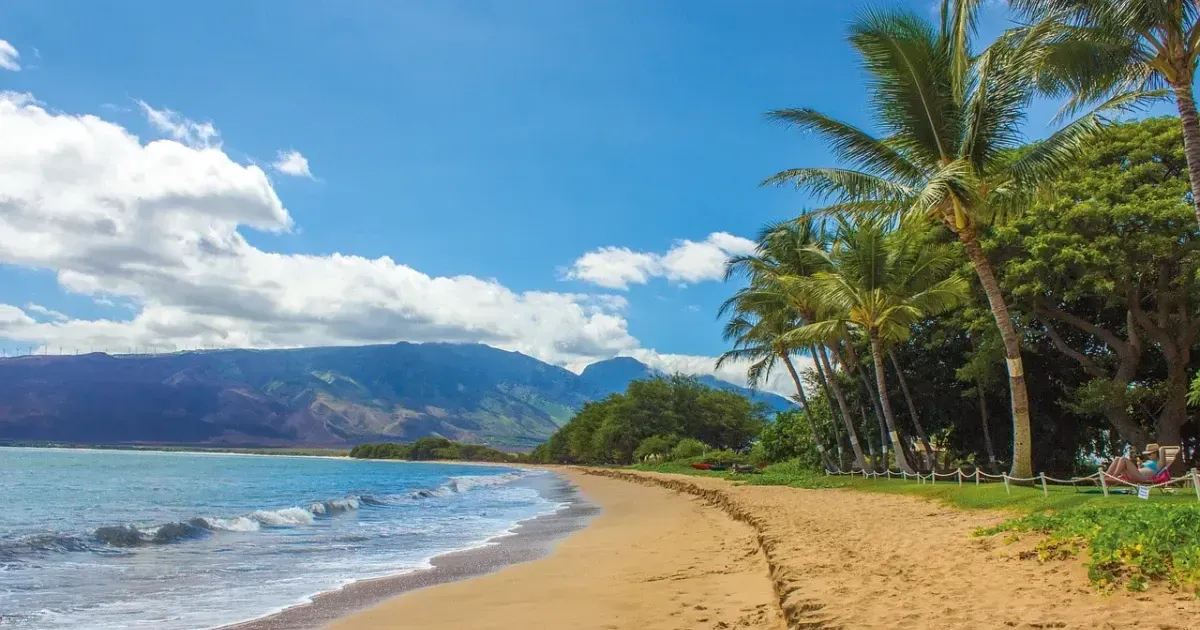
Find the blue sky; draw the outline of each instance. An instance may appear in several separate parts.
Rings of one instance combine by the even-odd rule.
[[[160,347],[361,343],[399,339],[484,341],[574,367],[607,355],[711,357],[723,351],[714,310],[731,288],[704,278],[694,258],[660,258],[685,239],[700,245],[692,254],[713,254],[711,233],[750,238],[764,222],[794,216],[806,202],[797,192],[758,188],[761,179],[787,167],[830,162],[819,143],[764,122],[764,110],[807,105],[868,127],[861,76],[844,38],[846,24],[865,3],[797,0],[563,2],[559,0],[403,2],[228,1],[137,3],[14,0],[0,5],[0,37],[19,52],[20,71],[0,71],[0,89],[29,96],[9,108],[27,133],[68,142],[65,128],[87,114],[137,137],[127,153],[140,166],[149,142],[167,137],[195,150],[191,174],[171,171],[185,182],[208,167],[201,151],[224,153],[228,177],[202,201],[187,200],[187,226],[138,228],[139,211],[115,222],[126,239],[98,250],[86,231],[41,234],[61,252],[4,253],[0,231],[0,302],[22,310],[0,317],[0,348],[35,345]],[[581,256],[607,246],[642,255],[647,282],[587,282],[569,270]],[[269,266],[251,289],[237,286],[237,273],[258,278],[245,261],[215,271],[178,252],[212,248],[196,234],[208,234],[235,256]],[[97,258],[144,243],[159,238],[154,260],[185,275],[126,277],[132,261],[101,265]],[[92,156],[112,172],[63,202],[108,198],[104,187],[131,168]],[[237,206],[266,185],[289,217],[281,220],[269,194],[229,217],[212,219],[211,204]],[[291,176],[270,164],[293,149],[307,160],[312,177]],[[46,184],[60,164],[45,160],[31,176]],[[219,135],[209,140],[186,131],[208,122]],[[1004,24],[1000,8],[991,9],[987,29]],[[1044,125],[1052,110],[1039,107],[1032,122]],[[916,0],[909,6],[932,14],[931,0]],[[358,257],[330,271],[336,254]],[[384,255],[404,270],[370,264]],[[264,184],[246,170],[258,164]],[[54,160],[80,150],[58,148]],[[503,294],[497,301],[466,293]]]

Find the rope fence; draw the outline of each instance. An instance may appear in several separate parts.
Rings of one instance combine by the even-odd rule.
[[[1190,485],[1194,489],[1197,501],[1200,501],[1200,471],[1194,468],[1180,477],[1153,484],[1133,482],[1110,474],[1102,468],[1088,476],[1060,479],[1041,473],[1034,477],[1014,477],[1003,473],[996,475],[986,473],[977,468],[969,473],[960,468],[953,472],[941,473],[934,471],[927,473],[910,473],[906,471],[886,469],[882,472],[862,470],[854,471],[826,470],[826,474],[832,476],[860,476],[865,479],[899,479],[936,485],[939,479],[954,480],[960,488],[964,482],[979,485],[986,483],[994,483],[999,479],[1004,485],[1007,493],[1011,495],[1010,482],[1021,483],[1033,482],[1040,485],[1044,496],[1048,498],[1050,485],[1069,485],[1077,488],[1080,483],[1098,484],[1106,497],[1110,494],[1110,486],[1124,486],[1139,490],[1144,488],[1148,491],[1156,488],[1165,490],[1169,487],[1178,486],[1182,488]]]

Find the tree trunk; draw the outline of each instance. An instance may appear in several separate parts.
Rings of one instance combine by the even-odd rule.
[[[1030,412],[1019,339],[991,265],[974,234],[970,232],[960,232],[959,237],[986,293],[991,311],[999,329],[1005,349],[1010,395],[1013,430],[1012,464],[1009,474],[1015,477],[1029,478],[1033,477]]]
[[[977,390],[979,395],[981,423],[986,453],[989,461],[989,472],[992,474],[997,474],[998,466],[989,426],[989,417],[986,399],[986,395],[981,385],[977,385]]]
[[[826,402],[830,408],[831,414],[833,414],[834,397],[831,392],[815,346],[809,345],[809,351],[814,363],[814,369],[824,394]],[[843,437],[842,432],[838,430],[836,421],[831,423],[838,452],[838,459],[839,467],[849,468],[849,461],[846,455],[846,449],[843,443]]]
[[[1180,357],[1168,357],[1168,371],[1166,383],[1166,398],[1164,407],[1156,423],[1155,438],[1156,442],[1163,445],[1181,446],[1181,427],[1188,420],[1187,401],[1187,394],[1189,384],[1187,370],[1187,360]]]
[[[934,467],[935,463],[933,451],[922,423],[921,422],[915,406],[914,400],[909,389],[906,378],[903,372],[893,349],[889,348],[888,354],[894,368],[898,375],[900,386],[916,431],[925,451],[927,462],[931,469]]]
[[[1140,425],[1129,415],[1127,395],[1129,383],[1136,377],[1142,354],[1142,347],[1132,311],[1126,311],[1127,331],[1126,339],[1122,339],[1114,333],[1083,319],[1055,308],[1034,306],[1039,314],[1047,336],[1060,352],[1078,362],[1085,372],[1097,379],[1107,380],[1113,394],[1103,406],[1102,413],[1123,439],[1132,444],[1139,453],[1148,441]],[[1041,317],[1043,313],[1047,317],[1063,322],[1100,340],[1118,357],[1117,367],[1110,371],[1085,353],[1077,351],[1070,347],[1047,318]],[[1137,293],[1131,293],[1128,300],[1138,300]]]
[[[779,353],[793,381],[796,388],[798,397],[801,403],[810,431],[810,436],[817,450],[820,459],[827,471],[833,467],[816,431],[815,422],[815,418],[812,414],[798,374],[786,351]]]
[[[903,471],[911,473],[914,471],[908,460],[904,450],[901,446],[899,434],[889,398],[886,394],[887,390],[884,368],[883,349],[877,332],[872,331],[870,337],[872,354],[874,361],[877,388],[880,393],[880,402],[894,448],[894,452],[897,464]]]
[[[854,455],[859,466],[863,470],[867,470],[867,461],[858,442],[852,420],[842,391],[837,381],[836,375],[831,368],[824,348],[820,348],[818,355],[824,370],[829,376],[829,384],[838,404]]]
[[[887,456],[889,449],[888,431],[885,426],[883,414],[879,402],[879,395],[871,384],[871,380],[867,378],[865,371],[852,345],[851,341],[848,337],[844,339],[847,357],[843,357],[838,351],[838,360],[849,369],[852,364],[858,377],[866,399],[871,401],[874,414],[880,434],[881,455],[883,462],[883,468],[887,467]]]
[[[1183,128],[1183,137],[1189,172],[1190,187],[1193,194],[1193,204],[1198,224],[1200,224],[1200,163],[1200,115],[1198,115],[1193,91],[1192,77],[1187,77],[1186,82],[1180,82],[1172,85]]]

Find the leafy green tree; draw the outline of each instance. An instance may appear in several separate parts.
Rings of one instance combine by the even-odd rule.
[[[973,48],[974,26],[981,3],[976,0],[943,0],[940,24],[932,24],[920,13],[897,9],[872,9],[852,23],[850,39],[868,75],[872,117],[881,131],[879,136],[810,109],[786,109],[769,113],[773,119],[822,136],[845,168],[800,168],[783,171],[765,181],[769,184],[791,184],[834,203],[829,212],[877,212],[882,209],[945,226],[959,239],[982,285],[1006,349],[1014,433],[1012,475],[1032,476],[1029,403],[1019,338],[991,264],[980,244],[981,229],[990,221],[1023,204],[1035,186],[1069,163],[1078,146],[1101,127],[1098,114],[1092,113],[1069,124],[1015,160],[1008,153],[1019,146],[1027,107],[1037,93],[1034,73],[1044,52],[1038,30],[1025,33],[1022,38],[1004,37],[980,51]]]
[[[1200,333],[1200,244],[1188,199],[1188,168],[1179,125],[1174,118],[1160,118],[1111,126],[1084,150],[1077,161],[1062,170],[1028,211],[996,231],[991,244],[1005,261],[1002,267],[1003,281],[1020,308],[1032,313],[1055,348],[1076,363],[1091,379],[1074,393],[1083,410],[1104,415],[1124,439],[1140,448],[1149,440],[1137,412],[1146,397],[1157,398],[1162,412],[1150,419],[1156,442],[1179,444],[1181,427],[1188,419],[1186,399],[1191,352]],[[1156,349],[1167,365],[1161,396],[1154,392],[1146,367],[1147,351]]]
[[[647,438],[642,441],[634,452],[634,461],[644,461],[647,457],[654,456],[663,457],[667,456],[678,441],[678,437],[670,436],[655,435]]]
[[[1180,116],[1188,168],[1189,189],[1194,193],[1200,190],[1200,119],[1195,102],[1194,83],[1200,49],[1200,11],[1195,0],[1011,0],[1011,5],[1026,17],[1054,27],[1052,36],[1043,41],[1047,52],[1042,59],[1041,88],[1052,96],[1070,96],[1064,112],[1076,111],[1091,103],[1158,99],[1166,88],[1173,95]],[[1200,223],[1200,197],[1193,193],[1193,216]]]
[[[595,464],[627,464],[634,461],[637,449],[653,436],[676,436],[696,440],[720,449],[740,450],[745,448],[760,433],[765,422],[765,408],[737,393],[705,386],[690,377],[675,376],[632,382],[624,393],[612,395],[602,401],[589,403],[551,438],[545,447],[535,453],[534,460],[545,462]]]
[[[693,438],[683,438],[672,449],[670,455],[672,460],[686,460],[701,456],[709,450],[711,450],[709,446],[698,440]]]
[[[825,318],[797,329],[793,334],[802,342],[819,340],[848,329],[858,332],[870,342],[880,401],[899,467],[908,472],[915,472],[902,449],[896,420],[888,397],[884,361],[885,345],[905,341],[910,335],[912,326],[927,316],[947,312],[968,299],[967,282],[950,274],[958,262],[949,247],[918,242],[903,232],[889,232],[884,220],[861,217],[855,222],[839,217],[835,245],[831,252],[821,254],[827,257],[831,271],[818,272],[799,281],[797,288],[827,306]]]
[[[827,417],[831,420],[831,409],[822,395],[818,401],[814,401],[809,411],[802,413],[794,410],[777,413],[774,422],[764,428],[760,440],[764,455],[768,461],[775,462],[797,460],[806,468],[819,471],[823,464],[818,452],[814,449],[809,439],[813,422],[819,422]]]

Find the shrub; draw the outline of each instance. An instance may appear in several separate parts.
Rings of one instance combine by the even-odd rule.
[[[1108,506],[1084,506],[1047,514],[1041,513],[1009,521],[995,527],[978,531],[978,535],[992,535],[1004,532],[1032,531],[1045,534],[1049,537],[1040,543],[1032,554],[1042,561],[1072,556],[1082,547],[1087,547],[1089,576],[1101,589],[1110,589],[1123,584],[1128,590],[1143,591],[1151,580],[1166,580],[1178,588],[1200,595],[1200,508],[1188,505],[1153,504],[1148,503],[1115,508]]]
[[[746,459],[748,463],[754,466],[760,466],[769,462],[764,445],[760,442],[755,442],[746,455]]]
[[[724,465],[741,464],[746,462],[746,458],[730,450],[715,450],[707,453],[700,459],[703,463],[715,465]]]
[[[816,469],[821,469],[820,459],[812,440],[807,414],[798,410],[778,412],[773,423],[764,428],[761,437],[761,442],[766,458],[770,461],[783,461],[799,459],[809,467]]]
[[[684,438],[678,442],[670,452],[671,459],[676,460],[683,460],[698,457],[704,454],[710,448],[701,441],[691,438]]]
[[[666,436],[656,435],[647,438],[641,442],[635,450],[633,454],[635,461],[643,461],[650,456],[657,456],[664,457],[671,452],[672,447],[680,440],[676,437],[672,436]]]

